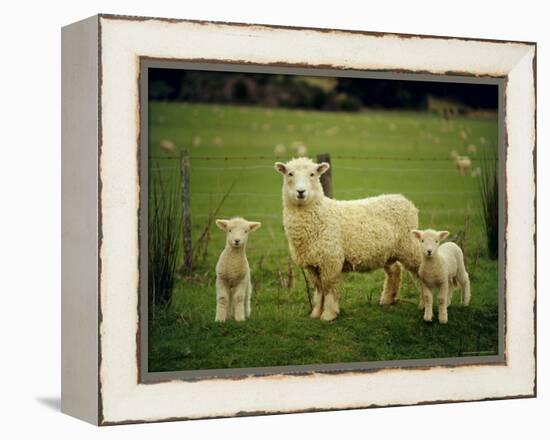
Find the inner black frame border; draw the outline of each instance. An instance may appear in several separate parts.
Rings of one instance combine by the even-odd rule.
[[[279,63],[275,64],[258,64],[212,60],[181,60],[140,57],[138,82],[139,102],[138,111],[139,127],[138,150],[138,168],[140,199],[138,216],[139,268],[137,349],[138,383],[154,383],[181,380],[190,382],[213,379],[236,379],[277,375],[300,376],[314,374],[371,373],[386,369],[425,369],[431,367],[446,367],[492,365],[506,365],[505,287],[506,253],[505,233],[507,228],[506,165],[507,132],[505,124],[506,76],[485,76],[419,73],[409,72],[340,69]],[[498,323],[499,339],[497,355],[386,361],[364,361],[341,363],[219,369],[187,370],[164,372],[150,372],[148,368],[149,346],[148,341],[148,156],[149,151],[148,108],[149,99],[148,86],[148,73],[151,68],[210,71],[338,77],[479,84],[498,85],[498,143],[499,195],[499,312]]]

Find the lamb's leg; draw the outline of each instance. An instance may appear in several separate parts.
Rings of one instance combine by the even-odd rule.
[[[448,318],[447,309],[448,305],[449,285],[448,280],[445,280],[440,287],[438,297],[438,318],[439,322],[445,324],[448,322]]]
[[[220,322],[224,322],[227,318],[228,309],[229,305],[230,294],[230,290],[222,280],[218,279],[216,281],[216,312],[215,321]]]
[[[433,297],[431,289],[421,281],[421,286],[423,298],[424,308],[424,315],[423,319],[427,322],[431,322],[433,318]]]
[[[318,273],[315,269],[307,268],[308,279],[309,279],[314,288],[313,303],[313,308],[311,312],[310,317],[314,319],[320,318],[322,313],[323,305],[323,294],[321,288],[321,282]]]
[[[244,279],[240,284],[235,287],[233,294],[233,298],[232,298],[234,310],[234,317],[236,321],[244,321],[246,318],[246,295],[247,283]]]
[[[384,288],[380,298],[380,304],[383,305],[393,304],[396,300],[399,293],[401,282],[401,265],[397,262],[387,264],[384,268],[386,275],[384,283]]]
[[[247,284],[246,297],[246,311],[245,309],[246,314],[246,318],[250,317],[251,313],[251,301],[252,287],[251,280],[249,279]]]

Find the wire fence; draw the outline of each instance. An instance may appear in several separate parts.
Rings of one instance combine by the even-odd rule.
[[[420,209],[422,218],[447,224],[461,224],[465,218],[480,214],[477,200],[480,196],[479,190],[470,175],[461,176],[450,158],[432,157],[396,157],[344,155],[331,155],[334,185],[334,198],[351,199],[391,193],[401,193],[414,200],[429,204]],[[282,228],[282,211],[280,201],[282,197],[280,189],[269,191],[254,190],[255,180],[246,180],[247,173],[266,172],[275,172],[273,162],[285,158],[274,156],[193,156],[188,158],[192,165],[185,172],[189,176],[205,175],[209,182],[207,186],[202,182],[199,190],[189,192],[192,205],[201,207],[199,211],[194,211],[191,216],[194,224],[203,230],[212,226],[212,207],[227,203],[227,199],[240,198],[239,207],[240,215],[264,222],[269,228]],[[182,179],[182,158],[169,155],[163,156],[151,155],[149,173],[172,174],[173,178]],[[410,189],[411,179],[403,177],[403,173],[424,173],[429,180],[434,174],[447,180],[454,175],[458,179],[470,179],[471,184],[461,184],[464,180],[454,181],[460,188],[448,189],[422,184]],[[228,179],[224,173],[239,172],[235,176],[246,176],[236,187],[243,189],[227,191]],[[389,174],[388,187],[370,186],[369,179],[374,172],[375,181],[380,182],[381,174]],[[269,254],[288,254],[288,245],[273,242]],[[465,202],[461,207],[454,204],[449,206],[442,202],[446,199],[459,198]],[[373,161],[395,162],[395,166],[368,166]],[[261,254],[267,250],[252,246],[249,252]],[[232,201],[228,208],[221,209],[220,214],[234,211]],[[352,166],[345,161],[355,161]],[[436,199],[440,204],[435,203],[429,198]],[[270,200],[262,205],[261,200]],[[189,187],[193,188],[193,178]],[[235,162],[242,162],[238,167]],[[445,161],[449,166],[442,166]]]

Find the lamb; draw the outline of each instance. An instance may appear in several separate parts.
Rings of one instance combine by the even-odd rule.
[[[396,301],[401,283],[401,263],[415,275],[421,263],[420,249],[410,231],[418,226],[418,209],[402,195],[384,195],[357,200],[339,201],[325,197],[319,177],[329,169],[329,163],[314,163],[310,158],[296,158],[286,163],[276,162],[274,168],[284,176],[282,191],[284,229],[287,236],[291,257],[298,266],[304,268],[315,291],[313,308],[310,317],[330,321],[339,315],[338,287],[342,272],[351,271],[366,272],[381,268],[385,269],[386,277],[379,304],[391,304]]]
[[[461,304],[469,305],[471,294],[469,276],[466,272],[463,253],[459,246],[452,242],[439,243],[449,236],[449,231],[436,231],[428,228],[427,230],[413,230],[412,234],[419,240],[422,251],[422,261],[418,273],[421,283],[424,308],[424,321],[431,322],[433,315],[433,302],[432,289],[439,288],[438,303],[439,301],[438,319],[440,323],[448,323],[447,309],[451,302],[454,287],[460,287],[461,293]]]
[[[243,321],[251,315],[251,298],[252,290],[250,270],[245,250],[249,233],[261,227],[261,222],[251,222],[239,217],[228,220],[216,219],[216,224],[219,228],[227,233],[226,245],[219,257],[216,267],[216,297],[217,303],[215,321],[223,322],[228,318],[234,317],[235,321]]]

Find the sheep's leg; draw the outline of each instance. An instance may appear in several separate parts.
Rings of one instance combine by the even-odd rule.
[[[215,321],[220,322],[224,322],[227,318],[230,296],[230,290],[222,280],[216,279],[216,312]]]
[[[251,280],[249,279],[247,284],[246,297],[246,306],[245,308],[246,318],[250,317],[251,313],[251,301],[252,287]]]
[[[323,295],[321,287],[321,283],[320,278],[318,274],[315,269],[307,268],[308,278],[314,287],[313,304],[313,308],[311,312],[310,317],[314,319],[320,318],[322,313],[323,305]]]
[[[421,286],[423,298],[424,308],[424,315],[423,319],[427,322],[431,322],[433,318],[433,297],[431,289],[425,284],[421,281]]]
[[[234,313],[234,317],[236,321],[244,321],[246,318],[246,295],[247,285],[246,281],[242,281],[239,285],[236,286],[234,291],[232,300],[233,300]]]
[[[321,271],[321,279],[323,298],[323,310],[321,314],[320,319],[327,321],[335,320],[340,312],[339,305],[338,289],[340,270],[336,274],[329,270]]]
[[[336,282],[335,284],[326,289],[323,300],[323,311],[320,317],[321,320],[327,321],[331,321],[337,318],[340,311],[339,308],[337,284]]]
[[[439,311],[438,318],[439,322],[444,324],[448,322],[448,317],[447,310],[448,304],[449,288],[450,288],[448,280],[445,280],[440,287],[438,297],[438,313]]]
[[[393,304],[396,300],[399,293],[401,282],[401,265],[397,262],[393,262],[395,263],[386,264],[384,270],[386,274],[383,291],[380,298],[380,304],[383,305]]]

